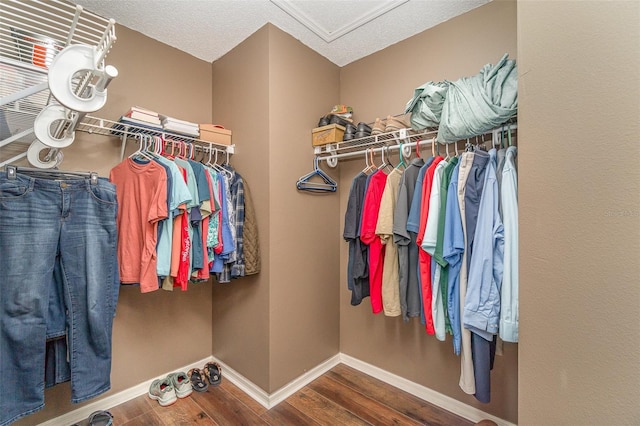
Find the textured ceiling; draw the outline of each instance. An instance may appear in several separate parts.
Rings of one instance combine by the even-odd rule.
[[[139,0],[71,0],[93,12],[107,18],[114,18],[116,22],[206,61],[212,62],[224,55],[269,21],[337,65],[342,66],[382,49],[490,1],[485,0]]]

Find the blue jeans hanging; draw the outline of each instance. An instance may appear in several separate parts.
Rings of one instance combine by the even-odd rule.
[[[48,367],[56,366],[55,376],[47,375],[47,381],[61,382],[69,375],[69,368],[65,368],[66,357],[60,359],[67,351],[71,382],[71,402],[78,403],[110,390],[112,324],[118,296],[119,282],[116,253],[117,235],[116,226],[117,204],[115,186],[102,177],[92,183],[90,179],[41,179],[18,173],[16,177],[10,179],[5,172],[0,172],[0,374],[3,382],[0,388],[0,426],[4,426],[44,407],[46,339],[62,338],[69,346],[61,351],[59,346],[49,353]]]

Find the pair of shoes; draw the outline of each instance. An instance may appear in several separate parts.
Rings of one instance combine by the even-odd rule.
[[[402,129],[411,128],[410,118],[410,114],[404,114],[406,115],[394,116],[388,116],[386,120],[385,132],[391,132],[396,131]]]
[[[352,124],[352,120],[347,118],[342,117],[338,115],[333,114],[329,114],[329,124],[337,124],[346,128],[349,124]]]
[[[203,371],[197,368],[195,368],[188,371],[188,375],[190,379],[192,387],[195,391],[200,392],[206,392],[208,389],[208,385],[205,379],[205,375]]]
[[[357,126],[356,138],[362,138],[370,136],[372,132],[372,128],[367,124],[363,122],[359,122]]]
[[[192,387],[188,377],[184,372],[176,372],[169,375],[162,379],[157,379],[152,382],[148,394],[150,398],[158,401],[161,406],[167,406],[176,402],[178,398],[184,398],[188,396],[192,393]]]
[[[204,373],[208,380],[210,385],[217,386],[221,383],[222,379],[222,371],[221,367],[218,363],[214,362],[208,362],[204,367]]]
[[[354,139],[355,135],[357,131],[357,127],[351,123],[347,123],[343,137],[343,141],[347,141],[353,139]]]
[[[386,124],[386,120],[381,120],[380,118],[376,118],[376,119],[373,126],[371,131],[371,135],[377,135],[385,132]]]

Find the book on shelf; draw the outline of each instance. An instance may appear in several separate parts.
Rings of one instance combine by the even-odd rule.
[[[149,115],[157,117],[159,117],[159,115],[157,112],[144,108],[137,106],[132,106],[129,111],[133,111]]]
[[[136,107],[132,107],[125,115],[126,117],[147,122],[152,124],[159,125],[161,124],[158,114],[148,110],[142,110]]]

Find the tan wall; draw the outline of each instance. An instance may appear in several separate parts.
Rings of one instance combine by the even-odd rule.
[[[167,292],[162,290],[142,295],[137,287],[122,288],[114,322],[113,339],[112,390],[104,395],[110,395],[211,355],[212,336],[211,329],[212,316],[211,283],[190,286],[187,292]],[[186,120],[207,122],[211,116],[211,65],[119,25],[116,31],[118,40],[106,61],[118,69],[119,75],[109,87],[107,105],[93,116],[115,120],[132,106],[137,105]],[[119,139],[77,132],[74,144],[64,151],[65,156],[61,168],[69,170],[94,170],[107,177],[111,168],[119,163]],[[45,409],[15,424],[31,425],[78,408],[70,403],[70,386],[66,383],[47,390],[45,396]],[[198,329],[198,339],[193,339],[189,333]],[[135,148],[131,142],[129,152]]]
[[[640,350],[640,193],[640,144],[640,2],[536,2],[518,2],[518,47],[520,82],[519,130],[522,142],[519,155],[520,229],[520,315],[519,422],[524,425],[590,424],[594,425],[635,424],[640,423],[640,369],[637,361]]]
[[[214,284],[213,299],[213,354],[263,389],[269,389],[269,343],[270,303],[269,305],[271,258],[269,247],[271,236],[270,228],[271,218],[271,177],[269,173],[269,32],[263,27],[222,58],[213,63],[213,113],[214,121],[232,130],[236,153],[230,162],[249,183],[258,221],[262,260],[262,273],[225,284]]]
[[[250,184],[258,216],[263,259],[261,275],[227,285],[214,285],[213,353],[264,390],[272,392],[338,352],[339,339],[338,291],[329,284],[337,279],[338,261],[334,237],[338,232],[337,197],[320,197],[299,193],[294,184],[298,177],[310,171],[313,158],[309,138],[314,122],[308,120],[325,112],[338,99],[339,68],[273,26],[267,25],[219,60],[213,63],[213,107],[215,119],[233,129],[238,156],[232,162]]]
[[[270,124],[269,128],[270,226],[270,309],[270,393],[339,352],[339,290],[334,284],[339,278],[339,260],[336,240],[339,236],[339,226],[337,214],[339,199],[336,193],[321,195],[297,191],[295,181],[313,169],[313,155],[310,132],[321,115],[326,114],[339,98],[339,68],[295,39],[269,24],[269,100]]]
[[[516,59],[516,2],[494,1],[363,59],[341,68],[341,102],[353,106],[356,120],[371,122],[377,117],[402,113],[406,103],[412,96],[414,88],[428,81],[452,80],[477,73],[484,64],[497,62],[505,52]],[[350,306],[350,296],[345,282],[348,245],[340,241],[341,277],[339,284],[341,291],[341,352],[352,356],[512,422],[517,422],[517,345],[505,343],[505,355],[497,357],[492,377],[492,402],[487,405],[479,404],[473,396],[466,395],[458,386],[459,372],[459,358],[454,355],[450,338],[444,343],[439,342],[432,336],[428,336],[417,318],[405,324],[400,317],[392,318],[372,314],[369,298],[357,307]],[[343,221],[351,179],[364,167],[364,160],[358,159],[340,162],[340,217]]]

